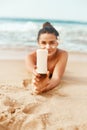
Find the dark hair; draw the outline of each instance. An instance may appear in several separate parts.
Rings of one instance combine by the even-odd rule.
[[[45,22],[43,25],[43,27],[39,30],[37,40],[39,40],[40,35],[45,33],[49,33],[50,35],[50,33],[55,35],[56,37],[60,35],[59,34],[57,31],[49,22]]]

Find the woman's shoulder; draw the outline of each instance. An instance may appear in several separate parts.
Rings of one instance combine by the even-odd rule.
[[[62,49],[58,49],[58,54],[63,55],[68,55],[68,52],[67,51]]]
[[[58,49],[58,57],[61,57],[59,58],[64,57],[68,58],[68,52],[66,50]]]
[[[34,52],[28,53],[27,57],[28,56],[36,56],[36,51],[32,51]]]
[[[26,59],[35,59],[36,57],[36,51],[32,52],[28,54],[27,53]]]

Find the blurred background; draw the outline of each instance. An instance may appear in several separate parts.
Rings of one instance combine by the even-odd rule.
[[[64,50],[75,52],[87,52],[87,18],[86,14],[87,10],[87,1],[85,0],[0,0],[0,51],[5,50],[5,53],[7,49],[13,50],[11,49],[15,50],[16,49],[30,51],[27,49],[31,49],[31,50],[36,47],[37,47],[37,34],[43,23],[48,21],[49,22],[55,27],[60,34],[60,41],[59,48],[66,49]]]

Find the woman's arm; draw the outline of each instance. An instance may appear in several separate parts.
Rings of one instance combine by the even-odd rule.
[[[46,85],[40,90],[38,91],[43,92],[44,92],[54,88],[55,87],[60,84],[60,82],[65,70],[68,57],[68,53],[64,51],[60,54],[60,55],[59,59],[55,66],[52,76],[52,77],[50,80],[47,76],[47,79],[45,79],[46,81]],[[45,81],[44,80],[44,82],[45,82]]]
[[[68,53],[64,51],[60,54],[58,62],[56,64],[53,72],[52,79],[57,79],[61,80],[62,77],[64,73],[66,66],[68,58]]]
[[[29,73],[30,71],[32,73],[34,69],[36,64],[35,57],[35,52],[32,53],[26,56],[25,61],[26,67]]]
[[[41,80],[42,82],[43,76],[41,76],[38,72],[37,74],[36,67],[36,53],[34,52],[26,56],[25,61],[26,67],[28,71],[28,72],[32,73],[33,77],[32,75],[32,80],[33,88],[35,86],[40,87],[41,84],[40,83]]]

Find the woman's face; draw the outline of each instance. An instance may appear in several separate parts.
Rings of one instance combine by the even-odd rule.
[[[41,34],[39,38],[38,45],[39,43],[40,48],[47,49],[48,51],[48,56],[49,56],[53,55],[56,51],[58,43],[57,40],[56,36],[54,34],[44,33],[45,34]]]

